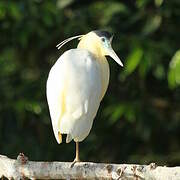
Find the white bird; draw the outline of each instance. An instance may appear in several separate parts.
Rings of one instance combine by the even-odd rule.
[[[92,127],[93,121],[95,117],[99,107],[101,101],[104,96],[108,86],[109,80],[109,66],[107,60],[105,56],[109,56],[115,60],[119,65],[123,66],[121,61],[113,50],[111,44],[113,36],[109,32],[105,31],[96,31],[92,31],[87,34],[83,35],[75,36],[67,39],[57,45],[58,49],[68,42],[78,37],[80,41],[76,49],[71,49],[62,54],[50,70],[47,82],[47,97],[53,129],[56,139],[59,144],[62,142],[62,134],[66,134],[66,143],[68,143],[73,139],[76,143],[76,156],[74,162],[80,161],[79,156],[79,142],[83,141],[88,135]]]

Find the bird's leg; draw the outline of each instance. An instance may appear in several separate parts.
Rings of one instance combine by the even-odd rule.
[[[80,162],[79,153],[79,142],[76,142],[76,156],[74,160],[71,165],[71,169],[73,167],[75,163]]]
[[[75,160],[76,162],[80,162],[79,153],[79,142],[76,142],[76,155]]]

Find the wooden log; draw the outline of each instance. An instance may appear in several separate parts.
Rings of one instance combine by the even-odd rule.
[[[155,162],[148,165],[126,164],[113,164],[85,162],[75,163],[72,168],[72,162],[39,162],[29,161],[27,157],[20,153],[16,159],[11,159],[6,156],[0,155],[0,178],[5,177],[9,179],[14,179],[16,180],[28,178],[31,179],[108,179],[131,180],[180,180],[180,167],[168,167],[156,166]]]

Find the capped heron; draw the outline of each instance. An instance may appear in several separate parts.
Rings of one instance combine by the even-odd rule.
[[[83,141],[88,135],[90,131],[101,101],[104,96],[108,86],[109,80],[109,66],[107,60],[105,56],[109,56],[117,62],[120,66],[124,66],[114,51],[111,46],[111,44],[113,37],[109,32],[105,31],[95,30],[97,31],[92,31],[84,35],[75,36],[67,39],[57,45],[57,48],[60,49],[63,45],[72,40],[77,38],[81,41],[78,44],[77,48],[68,50],[62,54],[50,70],[47,82],[47,98],[54,134],[56,139],[59,144],[62,142],[62,134],[66,134],[66,143],[68,143],[72,140],[74,140],[76,144],[76,156],[74,162],[80,161],[79,156],[79,142]]]

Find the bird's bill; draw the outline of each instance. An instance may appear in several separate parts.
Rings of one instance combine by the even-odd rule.
[[[111,47],[108,53],[109,56],[116,61],[119,65],[123,67],[123,64],[120,59],[112,48]]]

